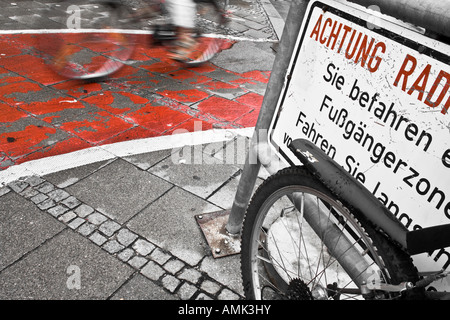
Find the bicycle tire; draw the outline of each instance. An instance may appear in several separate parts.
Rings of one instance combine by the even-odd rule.
[[[252,300],[277,299],[312,300],[317,299],[394,299],[406,297],[396,293],[390,293],[374,290],[368,295],[362,294],[360,285],[346,273],[346,269],[338,262],[348,259],[353,249],[357,249],[369,267],[363,272],[371,276],[369,280],[375,280],[389,284],[397,284],[404,281],[415,282],[418,278],[417,270],[410,257],[383,235],[375,231],[374,227],[359,214],[346,207],[319,181],[303,167],[291,167],[282,170],[267,179],[256,191],[248,207],[243,224],[241,250],[241,268],[245,297]],[[352,247],[346,249],[341,256],[331,256],[348,240]],[[333,231],[337,227],[339,237],[332,238]],[[311,204],[318,205],[313,211]],[[326,268],[321,266],[326,261]],[[295,197],[296,207],[292,201]],[[315,223],[318,218],[320,223]]]
[[[52,5],[49,10],[49,15],[63,24],[63,30],[52,32],[43,37],[40,47],[47,57],[48,63],[53,71],[66,78],[85,80],[97,79],[109,76],[123,67],[132,54],[135,46],[135,35],[126,30],[129,26],[129,14],[124,5],[117,1],[99,0],[80,0],[76,1],[61,1]]]

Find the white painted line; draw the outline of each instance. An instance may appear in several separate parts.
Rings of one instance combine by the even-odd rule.
[[[12,30],[0,30],[0,34],[6,35],[11,34],[9,35],[22,34],[52,34],[59,33],[63,34],[70,33],[118,33],[141,34],[152,34],[154,31],[145,30],[111,29],[85,29],[82,28],[78,29],[34,29]]]
[[[101,161],[162,150],[182,148],[182,147],[226,141],[230,141],[237,136],[251,137],[253,135],[254,127],[249,128],[237,129],[215,129],[203,131],[187,132],[157,137],[140,139],[93,147],[69,153],[34,160],[10,167],[0,172],[0,188],[11,182],[21,178],[33,175],[41,176]]]
[[[278,39],[281,39],[284,28],[285,22],[284,20],[269,0],[261,0],[261,3],[277,35]]]
[[[22,30],[0,30],[0,35],[9,35],[32,34],[52,34],[87,33],[116,33],[139,34],[148,35],[153,34],[153,31],[145,30],[118,29],[117,29],[26,29]],[[212,34],[205,34],[204,37],[217,38],[221,38],[236,41],[259,42],[278,42],[278,40],[269,39],[265,38],[258,38],[240,37],[228,35]]]
[[[27,176],[37,175],[39,176],[77,167],[90,163],[112,159],[114,156],[99,147],[93,147],[91,148],[77,151],[65,154],[34,160],[10,167],[0,172],[0,187],[4,186],[11,182]]]

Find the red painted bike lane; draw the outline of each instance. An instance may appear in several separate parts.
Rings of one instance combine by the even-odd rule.
[[[147,46],[148,40],[141,39],[128,65],[103,82],[87,82],[65,79],[51,71],[46,63],[45,54],[38,49],[38,45],[45,35],[35,34],[0,35],[0,170],[28,161],[75,151],[95,146],[135,139],[154,137],[176,133],[178,129],[193,130],[200,127],[203,131],[215,128],[235,128],[254,127],[263,98],[263,93],[271,72],[261,69],[237,74],[208,62],[200,67],[185,69],[182,65],[167,58],[165,48]],[[234,45],[229,41],[223,49],[227,50]]]

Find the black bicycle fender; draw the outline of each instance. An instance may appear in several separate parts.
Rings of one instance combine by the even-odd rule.
[[[437,249],[445,248],[450,246],[450,224],[434,226],[408,232],[407,235],[407,246],[408,252],[412,255],[418,254],[420,253],[431,252]]]
[[[375,196],[340,165],[311,142],[304,139],[295,139],[289,146],[290,149],[308,170],[349,207],[355,209],[363,215],[376,226],[384,230],[387,235],[406,250],[407,246],[406,234],[408,230]]]

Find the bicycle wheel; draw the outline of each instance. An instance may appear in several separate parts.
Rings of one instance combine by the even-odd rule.
[[[63,29],[52,32],[45,36],[39,48],[47,55],[49,64],[53,70],[64,77],[72,79],[95,79],[107,76],[119,70],[130,57],[134,48],[135,36],[124,30],[129,25],[128,13],[125,7],[117,1],[99,0],[95,1],[83,0],[78,1],[62,1],[52,5],[48,12],[54,20],[63,23]]]
[[[304,168],[286,168],[268,179],[258,188],[247,210],[242,230],[241,261],[243,281],[246,299],[285,299],[304,300],[327,299],[389,299],[398,298],[399,294],[389,294],[375,290],[380,283],[397,284],[403,281],[417,281],[417,271],[409,257],[386,238],[375,232],[369,223],[351,212],[326,188]],[[373,290],[369,292],[365,290],[370,284]]]
[[[200,65],[210,60],[218,53],[222,50],[227,41],[224,36],[228,33],[227,27],[228,20],[226,11],[227,1],[221,0],[196,0],[197,11],[196,20],[196,35],[197,45],[195,49],[189,56],[189,60],[184,62],[186,65],[192,67]]]

